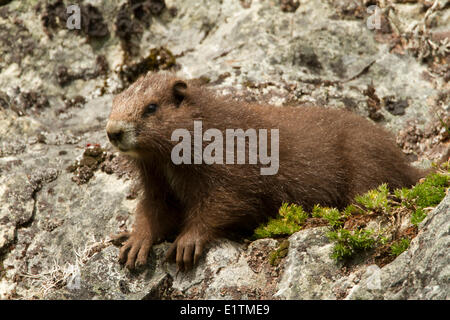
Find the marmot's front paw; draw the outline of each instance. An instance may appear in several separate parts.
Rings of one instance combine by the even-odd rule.
[[[120,250],[119,258],[119,262],[123,264],[125,263],[126,267],[131,270],[137,267],[141,267],[147,263],[148,254],[152,246],[153,242],[151,237],[149,233],[145,232],[138,232],[134,231],[132,232],[123,232],[119,234],[112,237],[113,242],[121,242],[126,239],[122,246]]]
[[[165,260],[171,259],[176,256],[176,260],[177,266],[178,271],[187,271],[191,269],[193,265],[197,263],[202,253],[204,247],[207,241],[205,237],[200,236],[197,234],[188,233],[178,236],[177,238],[167,252]]]

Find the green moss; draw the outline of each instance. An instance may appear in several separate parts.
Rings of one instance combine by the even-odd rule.
[[[410,240],[407,238],[402,238],[402,239],[398,241],[391,245],[390,249],[391,253],[390,254],[394,256],[397,256],[407,250],[410,244]]]
[[[409,198],[415,200],[415,203],[418,207],[423,208],[434,206],[440,203],[445,196],[445,191],[449,184],[449,177],[435,173],[428,176],[423,183],[418,184],[413,188],[409,194]]]
[[[294,204],[289,205],[285,202],[280,209],[277,217],[269,220],[267,224],[259,226],[255,231],[253,237],[255,239],[265,238],[272,237],[278,237],[283,236],[290,235],[300,230],[301,226],[305,221],[308,217],[308,213],[303,210],[302,207]]]
[[[319,205],[315,205],[313,208],[312,212],[312,216],[318,218],[322,218],[328,221],[328,224],[332,227],[338,227],[342,225],[344,216],[338,209],[334,208],[322,207]]]
[[[398,189],[391,193],[386,183],[377,188],[355,198],[356,204],[347,206],[343,211],[334,208],[322,207],[318,204],[314,206],[310,214],[304,211],[301,206],[284,203],[280,209],[277,217],[269,220],[267,224],[261,225],[255,230],[253,238],[262,238],[288,236],[300,230],[302,226],[309,217],[326,219],[331,230],[327,233],[328,239],[334,243],[332,257],[337,260],[343,260],[353,257],[356,253],[376,248],[385,248],[390,251],[390,255],[396,256],[408,248],[410,239],[406,238],[397,241],[393,235],[387,237],[380,232],[362,228],[367,220],[356,218],[351,221],[353,215],[367,215],[371,216],[390,215],[392,211],[400,207],[411,214],[411,226],[417,226],[426,216],[426,208],[435,206],[441,202],[449,185],[449,174],[432,173],[425,180],[410,189],[406,188]],[[274,250],[269,257],[271,265],[277,261],[278,253]],[[345,221],[350,221],[349,226],[350,230],[344,228]],[[391,246],[387,245],[388,238],[394,241]],[[443,168],[441,164],[440,171]]]
[[[388,190],[387,184],[381,184],[377,189],[371,190],[364,194],[359,196],[355,197],[355,201],[359,204],[363,205],[367,209],[375,211],[390,211],[389,203],[387,197],[389,193],[389,188]]]
[[[313,208],[311,213],[312,217],[317,218],[322,218],[322,212],[323,214],[322,207],[320,205],[316,204]]]
[[[343,217],[339,210],[334,208],[325,208],[323,218],[326,219],[331,227],[338,227],[342,225],[343,223],[342,217],[343,219]]]
[[[405,187],[401,189],[396,189],[394,192],[395,197],[399,199],[401,202],[401,206],[411,207],[412,203],[411,202],[411,198],[410,193],[411,195],[411,189],[405,188]]]
[[[363,211],[358,208],[354,205],[351,204],[345,208],[343,212],[343,216],[347,218],[351,216],[352,215],[359,213],[364,213]]]
[[[373,248],[378,241],[379,241],[373,230],[367,229],[363,229],[351,231],[342,228],[335,231],[331,231],[327,233],[327,237],[332,241],[336,242],[331,255],[333,259],[340,260],[346,259],[352,257],[355,253]]]
[[[449,180],[448,176],[439,174],[430,174],[423,182],[418,184],[411,189],[404,188],[395,190],[394,193],[395,197],[401,201],[401,205],[412,211],[411,220],[412,225],[416,226],[426,217],[425,208],[435,206],[440,203],[445,196],[445,191],[449,184]],[[329,223],[333,230],[328,233],[329,240],[335,242],[332,254],[332,257],[338,260],[342,260],[351,257],[357,252],[370,249],[378,245],[382,245],[386,243],[386,238],[369,230],[364,230],[350,231],[342,228],[338,229],[339,224]],[[374,190],[371,190],[365,194],[356,197],[355,201],[369,210],[376,211],[385,214],[389,214],[393,204],[389,197],[390,193],[386,183]],[[398,255],[409,247],[409,239],[405,238],[391,245],[391,255]],[[357,212],[362,212],[355,208],[347,207],[341,217],[347,218]]]
[[[425,219],[426,215],[425,210],[424,212],[423,208],[419,208],[414,211],[414,212],[411,216],[411,223],[416,226],[420,223]]]
[[[269,261],[270,265],[275,266],[277,266],[283,258],[287,256],[288,252],[289,245],[289,241],[288,240],[284,240],[286,241],[281,242],[278,249],[272,251],[269,255]]]
[[[409,206],[415,210],[411,216],[411,223],[416,226],[423,221],[426,216],[425,208],[433,207],[439,204],[445,196],[447,187],[449,186],[449,176],[443,175],[436,173],[432,173],[423,182],[418,184],[410,190],[404,189],[401,191],[396,191],[396,196],[402,199],[402,204],[404,203]]]

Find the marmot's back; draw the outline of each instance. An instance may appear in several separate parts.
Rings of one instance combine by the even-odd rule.
[[[395,142],[391,134],[381,127],[364,118],[344,110],[300,106],[298,107],[289,107],[280,126],[280,174],[292,182],[293,187],[302,190],[310,190],[308,196],[304,193],[295,195],[300,199],[306,197],[306,207],[311,207],[314,202],[329,205],[341,207],[346,205],[353,199],[355,195],[363,193],[378,186],[383,183],[387,183],[390,188],[408,187],[416,183],[424,173],[410,165],[405,156]],[[283,109],[278,112],[283,113]]]

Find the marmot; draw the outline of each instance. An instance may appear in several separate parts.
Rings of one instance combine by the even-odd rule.
[[[114,98],[106,130],[111,143],[134,162],[141,180],[143,193],[136,210],[136,220],[133,231],[115,236],[128,239],[120,250],[119,261],[131,269],[145,264],[152,245],[174,235],[176,237],[166,257],[176,256],[178,270],[188,270],[197,262],[206,243],[216,238],[252,230],[269,217],[276,215],[282,203],[297,203],[308,211],[316,204],[343,209],[355,196],[387,182],[390,188],[411,187],[424,173],[411,166],[391,136],[384,129],[349,111],[311,106],[291,106],[279,107],[242,102],[228,97],[221,97],[209,89],[166,73],[148,73]],[[278,130],[279,138],[278,162],[275,174],[261,174],[262,163],[223,164],[199,162],[195,151],[186,157],[194,159],[191,164],[175,164],[171,156],[178,141],[172,141],[174,130],[183,129],[194,136],[194,121],[202,124],[202,130],[214,129],[224,133],[228,129]],[[209,143],[203,139],[202,146],[206,147]],[[268,155],[274,147],[269,143]],[[247,138],[245,145],[250,146]]]

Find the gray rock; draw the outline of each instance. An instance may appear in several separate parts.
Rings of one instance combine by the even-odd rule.
[[[332,245],[325,235],[327,228],[323,227],[298,232],[289,237],[290,247],[283,274],[278,285],[278,290],[275,296],[285,299],[337,299],[333,290],[333,283],[342,277],[340,269],[331,258]]]
[[[450,296],[450,215],[450,195],[448,194],[437,208],[429,213],[420,226],[420,232],[412,241],[409,248],[391,263],[373,273],[367,272],[361,279],[360,283],[351,290],[346,299],[415,299],[428,300],[433,299],[448,300]]]
[[[289,238],[290,246],[288,256],[284,266],[284,271],[277,286],[275,297],[287,299],[391,299],[448,299],[450,292],[449,256],[450,226],[449,218],[450,208],[450,195],[447,195],[438,207],[429,213],[420,226],[420,232],[412,241],[409,248],[392,262],[381,268],[376,265],[361,265],[355,268],[349,273],[342,270],[330,256],[332,247],[325,235],[327,228],[318,228],[297,232]]]

